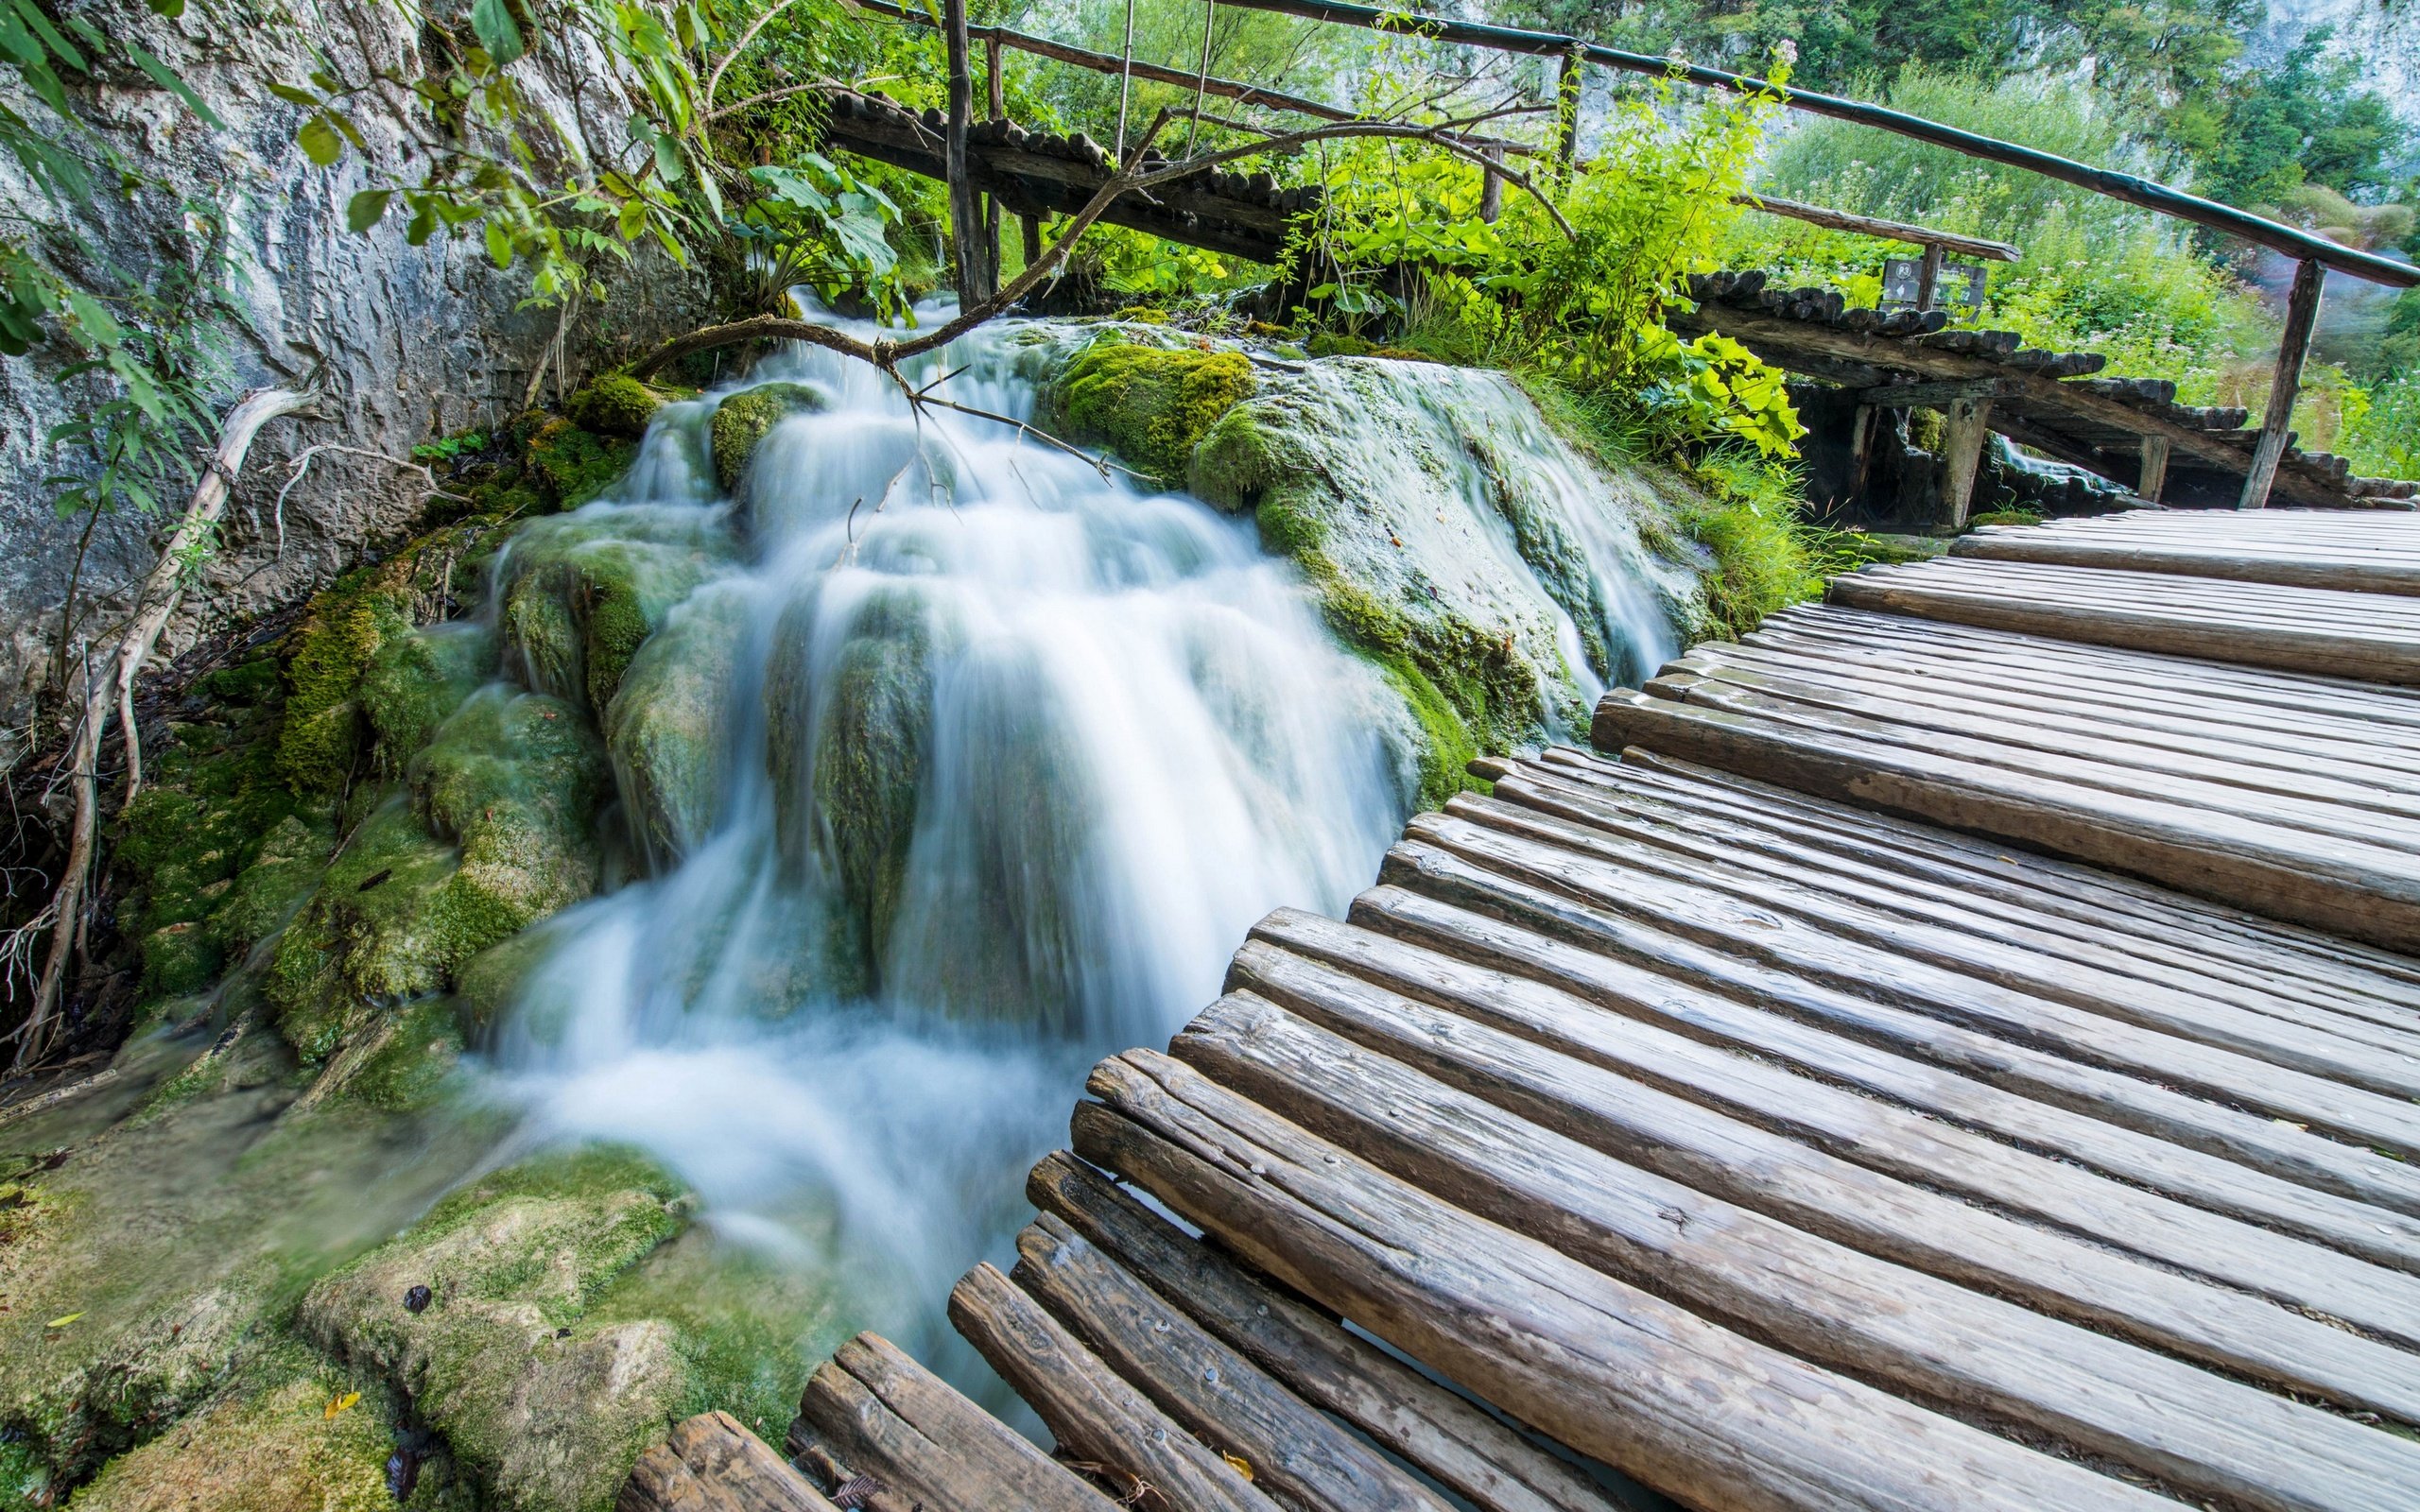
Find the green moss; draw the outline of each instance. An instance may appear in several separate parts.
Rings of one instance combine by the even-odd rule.
[[[756,446],[782,420],[793,414],[816,411],[826,406],[825,395],[810,386],[777,381],[732,394],[717,406],[710,423],[711,449],[717,480],[725,492],[735,492]]]
[[[1080,352],[1054,387],[1052,402],[1070,438],[1106,446],[1131,465],[1173,488],[1186,485],[1195,448],[1224,414],[1253,394],[1256,385],[1250,360],[1240,352],[1189,348],[1167,350],[1133,344],[1115,335],[1103,335]]]
[[[1983,511],[1971,516],[1968,523],[1970,529],[1990,526],[2031,526],[2042,524],[2048,517],[2032,510],[2013,508],[2007,509]]]
[[[343,1094],[369,1107],[394,1112],[417,1111],[436,1105],[443,1086],[458,1062],[463,1047],[455,1006],[444,999],[426,999],[405,1006],[392,1016],[386,1035],[345,1081]]]
[[[306,1349],[289,1346],[255,1365],[172,1432],[112,1460],[72,1503],[78,1512],[183,1512],[201,1506],[216,1512],[392,1512],[397,1505],[386,1484],[386,1462],[394,1446],[394,1429],[381,1391],[363,1392],[346,1374]]]
[[[854,954],[871,962],[888,934],[903,888],[925,760],[926,730],[931,711],[930,637],[920,594],[896,589],[866,603],[830,675],[832,686],[812,768],[817,811],[834,853],[852,928],[857,935]],[[791,825],[807,823],[807,816],[794,815]]]
[[[525,1512],[603,1512],[642,1448],[660,1437],[691,1396],[691,1377],[671,1326],[658,1319],[591,1318],[592,1304],[619,1278],[683,1228],[686,1214],[678,1184],[637,1156],[609,1149],[534,1160],[493,1175],[446,1198],[403,1235],[320,1281],[304,1300],[298,1318],[306,1332],[351,1364],[396,1383],[497,1503]],[[404,1297],[416,1284],[429,1287],[432,1299],[419,1314],[405,1308]]]
[[[369,735],[364,715],[355,696],[371,662],[388,639],[405,634],[412,626],[408,591],[399,581],[394,562],[354,570],[316,596],[288,643],[286,719],[281,741],[280,764],[289,782],[298,790],[340,794],[348,783]]]
[[[719,781],[731,737],[731,698],[740,644],[747,632],[748,604],[743,596],[711,588],[690,598],[635,655],[604,718],[605,734],[630,806],[632,827],[650,854],[660,862],[684,855],[709,833],[720,811]]]
[[[516,543],[504,595],[506,638],[520,652],[533,686],[579,704],[601,720],[633,658],[672,608],[718,569],[728,548],[728,540],[683,513],[652,522],[591,523],[583,518],[541,522]]]
[[[436,729],[496,671],[496,649],[493,634],[473,622],[455,622],[386,638],[366,667],[359,685],[358,702],[375,737],[380,765],[391,775],[430,741]]]
[[[599,436],[568,419],[549,419],[527,436],[523,465],[527,480],[557,509],[573,510],[596,498],[626,472],[636,451],[633,442],[617,436]]]
[[[597,435],[639,440],[657,412],[671,396],[624,373],[613,373],[597,377],[573,394],[565,406],[565,414],[576,424]]]

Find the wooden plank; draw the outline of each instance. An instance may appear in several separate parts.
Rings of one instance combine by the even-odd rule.
[[[819,1442],[852,1471],[878,1479],[908,1506],[920,1504],[928,1512],[985,1512],[1012,1506],[1043,1512],[1112,1512],[1116,1504],[874,1333],[862,1333],[842,1346],[814,1375],[802,1398],[800,1418],[791,1429],[787,1447],[795,1458]]]
[[[1407,844],[1392,850],[1382,885],[1356,898],[1352,920],[1475,962],[1531,974],[1615,1011],[1694,1035],[1764,1045],[1847,1082],[1924,1108],[1953,1098],[1975,1123],[2043,1149],[2092,1148],[2086,1161],[2125,1174],[2135,1167],[2163,1173],[2138,1179],[2231,1212],[2228,1182],[2208,1173],[2169,1168],[2157,1144],[2115,1147],[2093,1127],[2034,1118],[2027,1104],[2046,1105],[2325,1192],[2409,1215],[2420,1214],[2420,1169],[2379,1153],[2312,1134],[2304,1126],[2194,1097],[2159,1083],[2085,1064],[1804,980],[1492,872],[1435,848]],[[1972,1098],[1954,1077],[1989,1086],[2020,1098],[2015,1105]]]
[[[2334,1293],[2366,1302],[2364,1280],[2410,1295],[2412,1279],[2141,1194],[2032,1154],[1971,1136],[1936,1136],[1918,1116],[1828,1088],[1820,1108],[1801,1109],[1785,1074],[1740,1070],[1741,1052],[1712,1052],[1551,993],[1495,990],[1477,969],[1395,938],[1293,921],[1260,934],[1240,957],[1229,990],[1266,1001],[1605,1154],[1844,1245],[2273,1385],[2420,1422],[2420,1381],[2408,1339],[2368,1339],[2286,1309],[2314,1306],[2297,1260],[2327,1268]],[[2194,1243],[2239,1243],[2250,1235],[2262,1252],[2248,1265],[2194,1253]],[[1833,1152],[1834,1146],[1874,1149],[1879,1165]],[[1307,952],[1287,947],[1283,935],[1311,937]]]
[[[794,1469],[726,1412],[715,1410],[675,1424],[666,1442],[643,1453],[615,1499],[615,1512],[835,1512],[834,1505]]]
[[[1082,1349],[1079,1342],[988,1262],[966,1273],[950,1295],[948,1311],[953,1324],[1048,1426],[1065,1454],[1112,1468],[1135,1485],[1134,1504],[1175,1512],[1276,1512],[1273,1504],[1222,1457],[1194,1439]]]
[[[1398,894],[1376,896],[1349,927],[1288,913],[1265,920],[1238,957],[1231,983],[1294,1006],[1306,991],[1305,960],[1534,1041],[1887,1176],[1992,1204],[2000,1211],[2287,1305],[2355,1317],[2378,1335],[2410,1340],[2415,1332],[2411,1216],[2371,1205],[2323,1201],[2247,1171],[2151,1141],[1820,1029],[1726,1000],[1692,979],[1573,958],[1573,947],[1436,901]],[[2262,1227],[2277,1214],[2321,1232],[2317,1243],[2286,1237]],[[1489,981],[1489,971],[1553,972],[1521,986]],[[1839,1084],[1809,1090],[1809,1075]]]
[[[1404,843],[1443,850],[1487,869],[1563,895],[1600,911],[1638,918],[1697,944],[1841,991],[1912,1010],[2003,1040],[2171,1085],[2328,1130],[2342,1138],[2409,1155],[2420,1149],[2420,1107],[2408,1096],[2384,1094],[2258,1057],[2082,1011],[1834,936],[1797,918],[1727,899],[1714,891],[1542,848],[1496,830],[1440,814],[1413,818]]]
[[[2309,350],[2325,280],[2325,266],[2307,259],[2299,264],[2289,297],[2287,315],[2257,445],[2238,505],[2242,510],[2265,507],[2276,471],[2287,445],[2293,405],[2298,393],[2303,367]]]
[[[1720,810],[1681,806],[1666,797],[1615,783],[1586,780],[1574,769],[1543,763],[1504,766],[1494,779],[1494,798],[1593,828],[1602,828],[1691,860],[1706,880],[1722,885],[1728,870],[1818,888],[1893,912],[2087,966],[2117,978],[2138,978],[2263,1014],[2402,1051],[2420,1049],[2420,1011],[2384,999],[2338,990],[2331,982],[2289,974],[2273,955],[2257,966],[2239,963],[2217,952],[2186,948],[2078,909],[2067,914],[2042,911],[2008,888],[1975,897],[1925,885],[1909,870],[1808,843],[1781,830],[1735,823]]]
[[[1589,791],[1526,769],[1499,780],[1493,797],[1459,796],[1445,813],[1672,879],[1699,883],[1753,904],[1780,908],[1858,939],[2046,999],[2327,1075],[2349,1067],[2348,1080],[2388,1091],[2420,1078],[2420,1027],[2385,1025],[2277,993],[2145,959],[2115,936],[2037,931],[2007,912],[1969,907],[1962,901],[1903,893],[1857,874],[1774,864],[1728,841],[1637,818]],[[2402,1074],[2377,1074],[2381,1065],[2402,1067]]]
[[[1206,1332],[1183,1311],[1160,1297],[1054,1216],[1046,1215],[1020,1234],[1013,1280],[1102,1361],[1195,1437],[1233,1464],[1238,1457],[1249,1467],[1253,1486],[1289,1505],[1363,1509],[1369,1512],[1447,1512],[1451,1505],[1362,1441],[1299,1400],[1233,1349]]]
[[[2052,721],[2009,718],[1989,705],[1896,690],[1872,692],[1844,678],[1822,681],[1686,657],[1646,684],[1645,691],[1656,696],[1839,730],[1872,740],[1913,746],[1950,757],[2137,796],[2179,802],[2360,843],[2420,845],[2420,795],[2308,770],[2298,784],[2287,769],[2224,755],[2209,756],[2128,738],[2123,730],[2096,733]]]
[[[2054,1512],[2172,1506],[2154,1494],[1994,1436],[1728,1332],[1680,1307],[1595,1271],[1538,1241],[1440,1203],[1162,1056],[1137,1050],[1097,1066],[1073,1125],[1079,1155],[1124,1175],[1257,1266],[1573,1448],[1686,1503],[1748,1512]]]
[[[1945,759],[1919,750],[1620,691],[1600,701],[1592,729],[1593,743],[1609,751],[1634,745],[1955,828],[1978,830],[2393,948],[2420,949],[2420,875],[2403,854],[2193,808]]]
[[[2135,934],[2165,931],[2202,956],[2221,953],[2268,971],[2322,977],[2342,989],[2360,992],[2399,1007],[2411,1007],[2420,988],[2420,963],[2388,951],[2037,852],[2022,851],[1870,809],[1854,808],[1709,767],[1638,749],[1618,763],[1561,749],[1547,752],[1548,763],[1597,781],[1610,768],[1690,801],[1720,801],[1731,816],[1751,823],[1784,823],[1894,867],[1992,896],[2015,895],[2033,907],[2103,920]]]
[[[1246,1274],[1209,1246],[1189,1238],[1070,1155],[1046,1157],[1028,1179],[1028,1194],[1037,1207],[1062,1220],[1229,1346],[1240,1351],[1302,1400],[1343,1420],[1455,1493],[1492,1512],[1603,1512],[1626,1504],[1571,1464],[1541,1449],[1519,1431],[1361,1339],[1293,1295]]]
[[[1529,1235],[1614,1279],[1654,1288],[1700,1315],[1917,1400],[1937,1402],[2161,1479],[2179,1493],[2264,1510],[2397,1506],[2420,1478],[2420,1445],[1829,1241],[1615,1159],[1244,994],[1230,994],[1203,1012],[1176,1039],[1171,1053],[1221,1086],[1454,1208]]]
[[[1979,590],[1959,583],[1885,576],[1873,569],[1831,579],[1829,600],[1850,606],[2164,654],[2209,658],[2265,667],[2403,684],[2420,682],[2420,639],[2351,627],[2308,629],[2277,621],[2256,623],[2137,600],[2131,605],[2113,599],[2083,606],[2044,593]]]
[[[2112,539],[2009,532],[1965,536],[1952,545],[1953,554],[1972,558],[2192,576],[2226,580],[2406,595],[2420,594],[2420,560],[2406,558],[2377,559],[2375,555],[2351,550],[2285,547],[2263,549],[2241,544]]]

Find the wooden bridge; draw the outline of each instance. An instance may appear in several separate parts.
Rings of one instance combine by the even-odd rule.
[[[1171,1043],[1102,1061],[1072,1120],[1072,1148],[1037,1166],[1014,1268],[971,1271],[951,1297],[952,1319],[1047,1426],[1055,1454],[1004,1428],[875,1336],[855,1340],[813,1377],[787,1444],[796,1471],[727,1419],[697,1419],[640,1465],[623,1507],[1180,1509],[1614,1508],[2401,1509],[2420,1505],[2420,518],[2391,513],[2141,513],[1970,536],[1945,559],[1855,574],[1737,644],[1706,644],[1598,709],[1593,746],[1474,766],[1492,785],[1415,818],[1344,920],[1281,909],[1236,954],[1225,994]]]

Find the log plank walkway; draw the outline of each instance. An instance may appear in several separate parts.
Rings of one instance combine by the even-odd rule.
[[[1095,1069],[1066,1151],[1041,1161],[1012,1269],[978,1266],[951,1297],[952,1320],[1033,1409],[1059,1448],[1046,1454],[872,1334],[851,1342],[808,1384],[786,1465],[725,1417],[694,1419],[640,1465],[621,1507],[959,1509],[1954,1508],[2385,1512],[2420,1505],[2420,523],[2389,513],[2147,513],[1972,536],[1947,559],[1854,575],[1737,644],[1705,644],[1599,707],[1588,749],[1475,764],[1488,786],[1415,818],[1342,921],[1286,908],[1252,931],[1219,999],[1162,1051],[1129,1050]]]

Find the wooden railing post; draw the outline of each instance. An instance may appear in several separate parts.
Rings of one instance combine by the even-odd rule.
[[[1935,308],[1939,280],[1945,258],[1945,249],[1939,242],[1926,242],[1920,266],[1915,306],[1918,314]]]
[[[958,265],[957,290],[963,308],[988,298],[995,286],[981,239],[982,215],[971,175],[967,137],[973,107],[966,0],[944,0],[944,34],[947,61],[947,112],[944,138],[944,167],[949,197],[954,257]]]
[[[2292,410],[2298,393],[2301,372],[2310,346],[2326,270],[2317,260],[2306,260],[2299,265],[2289,299],[2286,323],[2260,433],[2238,507],[2242,509],[2264,507],[2288,442]]]
[[[1002,44],[996,29],[990,29],[986,36],[986,59],[987,119],[995,123],[1006,119],[1004,88]],[[1001,209],[996,197],[988,195],[983,198],[984,241],[995,286],[1002,265],[1001,243]]]
[[[1558,73],[1557,91],[1557,117],[1555,156],[1557,182],[1568,185],[1576,159],[1581,87],[1581,50],[1576,44],[1563,55]]]
[[[1963,529],[1967,523],[1981,455],[1989,437],[1992,399],[1988,393],[1955,399],[1945,408],[1942,524],[1952,530]]]
[[[1501,176],[1493,171],[1482,168],[1482,190],[1478,213],[1481,222],[1494,223],[1498,219],[1502,210],[1504,181]],[[1483,150],[1483,155],[1490,163],[1500,163],[1504,157],[1503,149],[1492,146]]]

